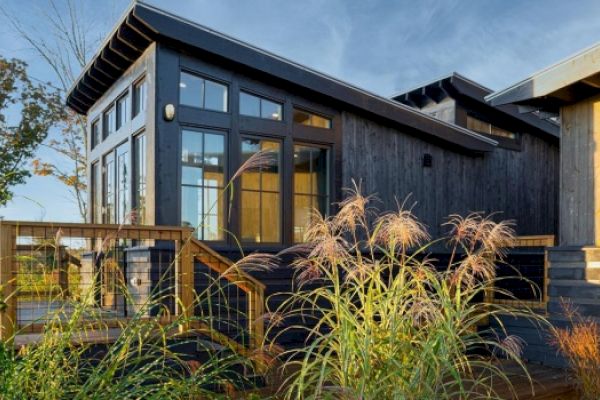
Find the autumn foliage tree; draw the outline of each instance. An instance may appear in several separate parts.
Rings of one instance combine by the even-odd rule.
[[[30,174],[27,162],[34,156],[36,148],[46,139],[49,129],[58,121],[64,118],[64,108],[60,106],[60,96],[56,90],[48,90],[45,85],[33,83],[27,73],[27,65],[22,61],[14,59],[6,59],[0,56],[0,205],[4,205],[14,196],[11,188],[15,185],[23,183]]]

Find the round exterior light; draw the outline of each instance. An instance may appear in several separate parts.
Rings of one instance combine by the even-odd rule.
[[[164,119],[167,121],[173,121],[173,120],[175,116],[175,108],[173,104],[166,104],[164,110]]]

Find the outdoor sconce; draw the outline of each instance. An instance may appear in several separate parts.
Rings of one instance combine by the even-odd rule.
[[[167,104],[164,109],[164,119],[167,121],[173,121],[173,120],[175,116],[175,108],[173,104]]]
[[[141,286],[141,282],[142,283],[140,278],[134,278],[136,277],[132,278],[131,278],[130,282],[131,286],[136,287],[137,287]]]

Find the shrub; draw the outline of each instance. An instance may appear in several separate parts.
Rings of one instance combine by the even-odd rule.
[[[304,348],[285,351],[282,356],[287,370],[294,372],[281,387],[286,398],[307,399],[337,398],[350,399],[410,399],[497,398],[492,382],[511,387],[511,381],[493,361],[501,357],[514,361],[528,374],[520,358],[522,342],[519,338],[479,327],[503,313],[538,318],[529,310],[488,303],[486,294],[494,290],[495,268],[514,239],[511,223],[496,222],[477,213],[466,217],[452,216],[446,225],[451,229],[446,241],[451,247],[449,262],[442,269],[426,256],[429,249],[441,241],[431,241],[426,229],[411,212],[403,209],[377,216],[368,204],[372,201],[355,190],[340,206],[338,214],[327,219],[316,213],[305,235],[305,242],[287,251],[296,254],[297,287],[274,313],[276,321],[299,319],[305,322],[284,328],[278,336],[293,328],[304,330],[308,339]]]
[[[564,328],[557,328],[552,331],[552,338],[551,342],[565,358],[569,365],[571,371],[576,380],[580,394],[582,399],[587,400],[596,399],[600,398],[600,326],[596,321],[582,317],[579,313],[568,304],[564,303],[563,305],[570,327]]]

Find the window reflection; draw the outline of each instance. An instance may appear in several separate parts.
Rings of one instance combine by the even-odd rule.
[[[328,188],[329,176],[328,149],[305,145],[294,145],[294,241],[299,242],[303,241],[303,237],[310,220],[313,210],[317,210],[323,215],[327,215],[329,204],[329,192]]]
[[[225,179],[225,157],[224,152],[225,144],[224,135],[188,130],[183,130],[182,138],[182,225],[194,228],[199,239],[206,240],[223,240],[225,223],[225,198],[220,194],[224,191]]]
[[[252,155],[260,151],[269,152],[272,158],[272,162],[258,169],[247,171],[242,174],[241,213],[241,236],[243,241],[276,243],[281,241],[281,233],[280,220],[281,216],[280,179],[280,143],[272,140],[248,138],[243,138],[242,143],[242,163],[249,159]]]
[[[331,119],[320,116],[307,111],[295,108],[293,112],[293,118],[294,122],[299,124],[316,127],[320,128],[331,129],[332,125]]]
[[[274,120],[281,121],[282,119],[282,104],[241,91],[240,94],[240,114],[242,115]]]
[[[182,71],[180,75],[180,104],[210,110],[226,112],[228,109],[228,87],[223,84]]]

